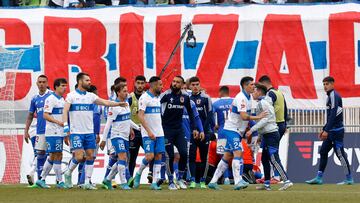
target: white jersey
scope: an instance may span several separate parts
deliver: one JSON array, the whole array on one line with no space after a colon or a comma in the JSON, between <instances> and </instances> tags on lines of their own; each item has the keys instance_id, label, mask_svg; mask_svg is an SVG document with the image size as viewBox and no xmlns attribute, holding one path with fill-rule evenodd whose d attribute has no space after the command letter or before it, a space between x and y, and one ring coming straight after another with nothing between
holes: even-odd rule
<instances>
[{"instance_id":1,"label":"white jersey","mask_svg":"<svg viewBox=\"0 0 360 203\"><path fill-rule=\"evenodd\" d=\"M71 104L69 112L70 124L69 122L70 129L70 133L73 134L89 134L94 133L93 113L94 107L94 103L98 97L98 96L93 93L87 92L83 92L77 89L76 90L69 93L66 98L66 102Z\"/></svg>"},{"instance_id":2,"label":"white jersey","mask_svg":"<svg viewBox=\"0 0 360 203\"><path fill-rule=\"evenodd\" d=\"M163 137L164 133L162 127L161 117L160 102L160 98L155 96L151 93L148 90L146 93L142 94L140 98L139 99L139 110L143 110L145 113L145 121L147 124L151 132L157 137ZM142 137L148 137L148 134L146 130L142 127L141 126L141 131Z\"/></svg>"},{"instance_id":3,"label":"white jersey","mask_svg":"<svg viewBox=\"0 0 360 203\"><path fill-rule=\"evenodd\" d=\"M108 118L107 122L111 123L111 128L110 139L119 137L125 139L125 140L129 140L130 129L131 125L130 114L130 110L129 106L123 107L118 106L116 107L110 107L109 110L107 120ZM110 129L110 126L106 126L105 128L109 127ZM103 132L107 134L109 132ZM108 125L108 124L109 123L105 124ZM107 131L109 130L104 130Z\"/></svg>"},{"instance_id":4,"label":"white jersey","mask_svg":"<svg viewBox=\"0 0 360 203\"><path fill-rule=\"evenodd\" d=\"M248 125L248 121L243 120L240 115L241 111L249 114L249 116L251 112L252 100L253 100L251 95L247 95L243 90L242 92L238 93L236 97L234 99L231 106L230 113L228 117L228 120L225 121L224 129L234 131L236 131L242 134L244 133Z\"/></svg>"},{"instance_id":5,"label":"white jersey","mask_svg":"<svg viewBox=\"0 0 360 203\"><path fill-rule=\"evenodd\" d=\"M59 96L54 93L50 93L52 94L46 98L44 106L44 113L50 113L53 118L57 120L62 121L63 110L65 101L64 102L64 98ZM64 136L63 129L63 127L57 124L46 120L45 136L47 137L56 136Z\"/></svg>"}]
</instances>

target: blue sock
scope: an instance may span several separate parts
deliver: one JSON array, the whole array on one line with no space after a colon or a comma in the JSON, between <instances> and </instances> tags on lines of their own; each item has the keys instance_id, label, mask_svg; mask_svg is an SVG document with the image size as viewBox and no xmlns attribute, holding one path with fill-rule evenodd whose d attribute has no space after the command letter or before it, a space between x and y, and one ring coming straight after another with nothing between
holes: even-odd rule
<instances>
[{"instance_id":1,"label":"blue sock","mask_svg":"<svg viewBox=\"0 0 360 203\"><path fill-rule=\"evenodd\" d=\"M84 179L82 179L82 177L84 174L84 162L82 162L78 164L78 185L83 184L84 184Z\"/></svg>"},{"instance_id":2,"label":"blue sock","mask_svg":"<svg viewBox=\"0 0 360 203\"><path fill-rule=\"evenodd\" d=\"M229 178L229 169L228 169L226 171L225 169L224 175L223 173L224 178Z\"/></svg>"},{"instance_id":3,"label":"blue sock","mask_svg":"<svg viewBox=\"0 0 360 203\"><path fill-rule=\"evenodd\" d=\"M323 176L323 172L322 171L318 171L317 173L317 177L322 178Z\"/></svg>"},{"instance_id":4,"label":"blue sock","mask_svg":"<svg viewBox=\"0 0 360 203\"><path fill-rule=\"evenodd\" d=\"M351 174L347 174L346 177L347 181L348 180L352 179L352 175Z\"/></svg>"},{"instance_id":5,"label":"blue sock","mask_svg":"<svg viewBox=\"0 0 360 203\"><path fill-rule=\"evenodd\" d=\"M270 187L270 180L266 180L265 182L264 180L264 185L269 185Z\"/></svg>"},{"instance_id":6,"label":"blue sock","mask_svg":"<svg viewBox=\"0 0 360 203\"><path fill-rule=\"evenodd\" d=\"M41 179L41 175L43 168L43 166L45 163L47 156L46 154L37 154L37 173L39 181Z\"/></svg>"},{"instance_id":7,"label":"blue sock","mask_svg":"<svg viewBox=\"0 0 360 203\"><path fill-rule=\"evenodd\" d=\"M127 164L125 174L126 180L129 180L131 177L130 172L128 166Z\"/></svg>"},{"instance_id":8,"label":"blue sock","mask_svg":"<svg viewBox=\"0 0 360 203\"><path fill-rule=\"evenodd\" d=\"M175 176L177 179L178 181L179 179L179 173L178 166L178 162L174 162L173 164L173 168L174 170Z\"/></svg>"},{"instance_id":9,"label":"blue sock","mask_svg":"<svg viewBox=\"0 0 360 203\"><path fill-rule=\"evenodd\" d=\"M108 165L107 165L105 174L104 179L107 177L110 172L112 167L117 161L117 159L113 156L111 155L109 158Z\"/></svg>"},{"instance_id":10,"label":"blue sock","mask_svg":"<svg viewBox=\"0 0 360 203\"><path fill-rule=\"evenodd\" d=\"M166 157L165 153L162 153L161 168L160 175L162 180L165 180L166 168Z\"/></svg>"}]
</instances>

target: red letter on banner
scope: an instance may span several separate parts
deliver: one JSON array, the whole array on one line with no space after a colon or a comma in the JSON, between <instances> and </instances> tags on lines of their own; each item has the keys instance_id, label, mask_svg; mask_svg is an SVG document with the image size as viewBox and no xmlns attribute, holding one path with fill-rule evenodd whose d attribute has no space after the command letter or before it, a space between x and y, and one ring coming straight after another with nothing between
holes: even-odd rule
<instances>
[{"instance_id":1,"label":"red letter on banner","mask_svg":"<svg viewBox=\"0 0 360 203\"><path fill-rule=\"evenodd\" d=\"M120 31L119 29L120 37L120 50L119 54L120 64L120 75L128 80L128 84L132 84L128 86L130 92L133 90L133 86L134 80L137 75L143 75L144 73L144 40L143 21L144 17L133 13L129 13L121 15L120 20Z\"/></svg>"},{"instance_id":2,"label":"red letter on banner","mask_svg":"<svg viewBox=\"0 0 360 203\"><path fill-rule=\"evenodd\" d=\"M6 71L6 85L0 89L0 100L19 100L25 97L29 91L31 87L31 73L19 73L8 71ZM19 19L7 18L0 18L0 29L3 29L5 33L5 43L2 45L31 45L31 36L30 31L26 23Z\"/></svg>"},{"instance_id":3,"label":"red letter on banner","mask_svg":"<svg viewBox=\"0 0 360 203\"><path fill-rule=\"evenodd\" d=\"M213 24L212 29L198 69L197 74L201 81L201 85L206 88L208 94L213 97L217 97L219 85L231 50L234 43L235 36L238 29L238 20L239 16L234 14L227 15L209 14L200 14L194 16L193 23L196 24ZM229 86L232 93L237 93L239 90L239 86Z\"/></svg>"},{"instance_id":4,"label":"red letter on banner","mask_svg":"<svg viewBox=\"0 0 360 203\"><path fill-rule=\"evenodd\" d=\"M176 44L180 37L181 27L181 15L169 15L165 16L158 16L156 26L156 64L157 74L161 74L160 73L167 61ZM171 83L173 77L177 75L181 75L181 62L180 58L181 48L179 47L170 63L165 71L162 76L163 86L167 88Z\"/></svg>"},{"instance_id":5,"label":"red letter on banner","mask_svg":"<svg viewBox=\"0 0 360 203\"><path fill-rule=\"evenodd\" d=\"M260 54L258 62L258 68L256 77L258 78L265 74L271 77L274 87L283 86L290 86L293 98L304 99L315 99L317 98L310 61L300 15L277 15L269 14L266 18L264 24L262 36L262 40ZM281 63L283 54L286 54L286 56L288 67L288 74L284 73L280 73Z\"/></svg>"},{"instance_id":6,"label":"red letter on banner","mask_svg":"<svg viewBox=\"0 0 360 203\"><path fill-rule=\"evenodd\" d=\"M360 12L346 12L344 13L331 14L329 20L329 29L330 63L330 75L336 80L335 86L337 91L344 97L360 97L360 85L355 85L355 69L357 65L355 61L354 29L354 23L360 23Z\"/></svg>"},{"instance_id":7,"label":"red letter on banner","mask_svg":"<svg viewBox=\"0 0 360 203\"><path fill-rule=\"evenodd\" d=\"M68 65L73 64L79 66L82 72L88 73L92 79L92 83L98 88L100 97L107 98L106 65L105 61L102 58L106 50L106 31L101 22L93 18L72 18L50 17L45 17L44 24L45 59L45 73L49 78L49 84L52 84L55 79L61 77L68 78L69 69ZM73 52L69 51L69 29L78 29L81 33L81 46L77 52Z\"/></svg>"}]
</instances>

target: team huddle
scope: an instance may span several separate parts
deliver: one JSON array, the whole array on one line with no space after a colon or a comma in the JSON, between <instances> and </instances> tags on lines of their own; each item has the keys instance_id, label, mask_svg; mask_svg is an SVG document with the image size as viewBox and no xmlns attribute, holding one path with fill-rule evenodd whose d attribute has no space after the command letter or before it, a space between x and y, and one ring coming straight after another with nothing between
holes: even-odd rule
<instances>
[{"instance_id":1,"label":"team huddle","mask_svg":"<svg viewBox=\"0 0 360 203\"><path fill-rule=\"evenodd\" d=\"M154 76L147 81L150 87L146 88L146 77L140 76L135 77L134 92L129 94L127 80L122 77L117 78L112 86L109 101L98 97L96 87L92 85L89 75L85 73L79 73L76 78L76 88L64 97L68 84L65 78L59 78L54 81L53 91L49 90L47 77L41 74L36 81L40 93L32 98L25 129L25 140L32 142L35 156L32 170L27 176L29 184L34 187L49 188L45 180L53 168L56 178L56 188L73 188L72 172L78 167L78 186L88 190L97 189L91 180L97 151L106 149L109 157L102 186L110 190L117 186L124 190L137 189L140 185L140 179L145 168L149 166L148 178L151 190L161 190L161 186L167 182L169 190L195 188L220 190L219 184L233 184L233 190L242 190L262 177L260 170L254 163L254 155L260 146L262 150L261 160L264 176L257 190L271 190L272 176L279 177L283 184L279 190L286 190L293 186L281 162L279 155L279 143L286 130L287 108L283 94L271 86L271 79L265 75L255 84L253 77L243 77L240 82L241 92L234 98L229 98L229 88L224 86L219 89L219 99L213 102L201 86L199 78L194 76L185 81L183 77L177 76L173 78L170 88L164 92L161 78ZM319 137L324 141L322 149L320 166L317 177L306 182L310 184L322 184L322 176L326 166L327 153L333 146L343 166L347 170L346 179L342 184L353 184L350 168L343 146L344 127L342 121L342 108L341 97L333 89L334 78L328 77L323 80L325 89L329 94L327 123ZM63 152L63 144L69 145L73 156L64 172L61 167ZM135 172L136 160L141 146L146 154L139 167ZM101 114L105 116L106 122L101 138L100 133ZM118 173L119 181L113 181ZM37 182L33 177L37 171ZM37 117L37 124L31 122ZM254 103L256 111L252 111ZM327 91L325 85L330 85Z\"/></svg>"}]
</instances>

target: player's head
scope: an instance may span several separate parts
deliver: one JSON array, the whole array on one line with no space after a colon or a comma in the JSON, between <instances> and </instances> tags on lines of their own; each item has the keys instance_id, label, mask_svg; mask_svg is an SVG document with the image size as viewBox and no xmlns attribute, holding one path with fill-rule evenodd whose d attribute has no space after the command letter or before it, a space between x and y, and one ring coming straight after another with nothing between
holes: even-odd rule
<instances>
[{"instance_id":1,"label":"player's head","mask_svg":"<svg viewBox=\"0 0 360 203\"><path fill-rule=\"evenodd\" d=\"M219 95L220 99L222 97L228 97L229 95L229 87L227 86L223 86L221 87L220 87L219 91Z\"/></svg>"},{"instance_id":2,"label":"player's head","mask_svg":"<svg viewBox=\"0 0 360 203\"><path fill-rule=\"evenodd\" d=\"M61 96L63 96L64 92L65 93L67 86L67 80L64 78L59 78L55 79L55 80L53 85L55 93Z\"/></svg>"},{"instance_id":3,"label":"player's head","mask_svg":"<svg viewBox=\"0 0 360 203\"><path fill-rule=\"evenodd\" d=\"M150 90L157 95L160 95L163 85L160 77L156 76L152 76L154 77L151 77L149 81L150 85Z\"/></svg>"},{"instance_id":4,"label":"player's head","mask_svg":"<svg viewBox=\"0 0 360 203\"><path fill-rule=\"evenodd\" d=\"M118 98L123 101L127 98L128 94L128 92L127 85L125 84L119 84L115 86L114 90Z\"/></svg>"},{"instance_id":5,"label":"player's head","mask_svg":"<svg viewBox=\"0 0 360 203\"><path fill-rule=\"evenodd\" d=\"M267 87L267 89L271 88L272 86L271 80L269 76L265 75L264 75L260 77L258 81L258 82Z\"/></svg>"},{"instance_id":6,"label":"player's head","mask_svg":"<svg viewBox=\"0 0 360 203\"><path fill-rule=\"evenodd\" d=\"M184 85L185 82L183 77L179 75L180 76L175 76L171 84L171 90L176 93L180 91Z\"/></svg>"},{"instance_id":7,"label":"player's head","mask_svg":"<svg viewBox=\"0 0 360 203\"><path fill-rule=\"evenodd\" d=\"M82 73L78 73L76 77L77 83L78 84L78 88L81 88L83 90L88 91L91 85L91 82L90 77L87 73L81 72Z\"/></svg>"},{"instance_id":8,"label":"player's head","mask_svg":"<svg viewBox=\"0 0 360 203\"><path fill-rule=\"evenodd\" d=\"M90 85L89 90L88 88L88 92L91 92L97 95L98 95L98 91L96 86L94 85Z\"/></svg>"},{"instance_id":9,"label":"player's head","mask_svg":"<svg viewBox=\"0 0 360 203\"><path fill-rule=\"evenodd\" d=\"M116 78L114 81L114 85L123 84L125 84L126 86L127 82L126 78L119 76L121 77Z\"/></svg>"},{"instance_id":10,"label":"player's head","mask_svg":"<svg viewBox=\"0 0 360 203\"><path fill-rule=\"evenodd\" d=\"M266 86L263 85L259 83L256 83L255 86L254 92L252 94L254 99L256 100L260 98L261 97L266 95L267 90Z\"/></svg>"},{"instance_id":11,"label":"player's head","mask_svg":"<svg viewBox=\"0 0 360 203\"><path fill-rule=\"evenodd\" d=\"M200 79L198 77L194 76L195 77L191 77L189 80L189 87L193 94L198 94L201 90L200 83Z\"/></svg>"},{"instance_id":12,"label":"player's head","mask_svg":"<svg viewBox=\"0 0 360 203\"><path fill-rule=\"evenodd\" d=\"M249 76L246 76L242 78L240 82L241 88L244 92L244 89L246 93L251 94L254 92L254 88L255 88L254 84L254 80L253 78Z\"/></svg>"},{"instance_id":13,"label":"player's head","mask_svg":"<svg viewBox=\"0 0 360 203\"><path fill-rule=\"evenodd\" d=\"M48 79L46 75L40 75L39 77L38 75L37 81L36 83L38 88L40 92L45 92L47 90L48 84Z\"/></svg>"},{"instance_id":14,"label":"player's head","mask_svg":"<svg viewBox=\"0 0 360 203\"><path fill-rule=\"evenodd\" d=\"M135 85L134 83L135 89L135 91L140 94L141 93L144 91L146 83L146 78L142 75L138 75L137 77L136 75L135 81Z\"/></svg>"},{"instance_id":15,"label":"player's head","mask_svg":"<svg viewBox=\"0 0 360 203\"><path fill-rule=\"evenodd\" d=\"M323 81L324 90L327 92L332 90L334 89L334 85L335 81L333 77L329 76L328 76L324 78Z\"/></svg>"}]
</instances>

